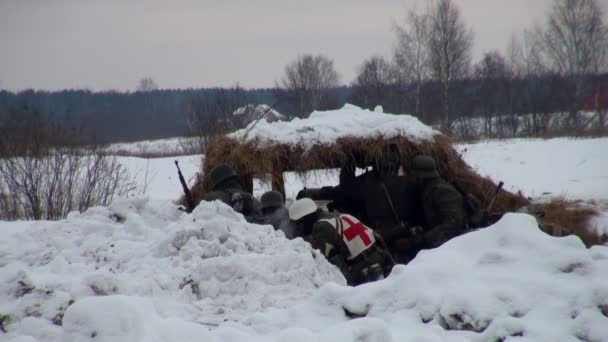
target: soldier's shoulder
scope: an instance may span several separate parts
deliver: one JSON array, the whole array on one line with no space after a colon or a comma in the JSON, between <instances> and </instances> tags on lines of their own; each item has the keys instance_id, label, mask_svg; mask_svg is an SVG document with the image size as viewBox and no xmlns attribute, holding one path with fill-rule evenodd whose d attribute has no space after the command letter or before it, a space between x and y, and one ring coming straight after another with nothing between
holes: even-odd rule
<instances>
[{"instance_id":1,"label":"soldier's shoulder","mask_svg":"<svg viewBox=\"0 0 608 342\"><path fill-rule=\"evenodd\" d=\"M435 185L433 191L433 196L436 197L447 199L447 198L462 199L462 195L455 186L445 181L442 181Z\"/></svg>"},{"instance_id":2,"label":"soldier's shoulder","mask_svg":"<svg viewBox=\"0 0 608 342\"><path fill-rule=\"evenodd\" d=\"M230 199L231 195L226 192L222 191L212 191L207 193L203 196L203 200L206 201L212 201L219 200L225 203L230 203Z\"/></svg>"}]
</instances>

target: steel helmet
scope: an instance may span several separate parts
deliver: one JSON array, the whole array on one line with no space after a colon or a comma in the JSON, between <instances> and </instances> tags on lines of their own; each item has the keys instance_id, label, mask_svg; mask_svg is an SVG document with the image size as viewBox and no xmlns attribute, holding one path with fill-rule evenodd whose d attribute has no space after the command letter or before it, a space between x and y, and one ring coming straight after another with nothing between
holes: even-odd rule
<instances>
[{"instance_id":1,"label":"steel helmet","mask_svg":"<svg viewBox=\"0 0 608 342\"><path fill-rule=\"evenodd\" d=\"M210 180L210 186L211 190L215 190L218 185L223 182L229 179L233 178L237 178L239 176L235 172L230 166L226 165L220 165L212 169L209 176Z\"/></svg>"},{"instance_id":2,"label":"steel helmet","mask_svg":"<svg viewBox=\"0 0 608 342\"><path fill-rule=\"evenodd\" d=\"M283 197L281 193L276 191L268 191L261 196L260 200L262 205L262 209L271 208L276 208L281 207L285 204L284 203Z\"/></svg>"},{"instance_id":3,"label":"steel helmet","mask_svg":"<svg viewBox=\"0 0 608 342\"><path fill-rule=\"evenodd\" d=\"M428 178L436 178L440 177L439 173L437 172L435 160L431 156L425 155L419 155L414 158L412 164L412 168L411 173L413 176L425 179Z\"/></svg>"},{"instance_id":4,"label":"steel helmet","mask_svg":"<svg viewBox=\"0 0 608 342\"><path fill-rule=\"evenodd\" d=\"M288 210L290 219L296 221L303 217L313 213L317 210L317 206L313 200L309 198L304 198L297 200L290 206Z\"/></svg>"}]
</instances>

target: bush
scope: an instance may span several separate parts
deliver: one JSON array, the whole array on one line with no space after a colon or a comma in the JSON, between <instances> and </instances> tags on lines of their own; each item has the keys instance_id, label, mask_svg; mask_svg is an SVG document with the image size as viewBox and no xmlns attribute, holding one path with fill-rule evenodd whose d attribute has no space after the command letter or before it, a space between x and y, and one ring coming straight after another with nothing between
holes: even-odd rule
<instances>
[{"instance_id":1,"label":"bush","mask_svg":"<svg viewBox=\"0 0 608 342\"><path fill-rule=\"evenodd\" d=\"M73 210L83 211L92 206L109 204L115 196L124 196L134 189L134 181L130 178L126 169L112 156L107 155L103 146L91 143L85 144L76 130L54 125L43 118L37 112L10 118L0 126L0 219L5 220L27 219L34 220L54 220L63 218Z\"/></svg>"}]
</instances>

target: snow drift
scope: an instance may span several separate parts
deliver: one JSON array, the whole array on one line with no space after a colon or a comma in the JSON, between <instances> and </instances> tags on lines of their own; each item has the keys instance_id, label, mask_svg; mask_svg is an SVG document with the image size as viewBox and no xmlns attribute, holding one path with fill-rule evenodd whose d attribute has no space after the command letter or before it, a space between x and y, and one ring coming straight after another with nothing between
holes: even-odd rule
<instances>
[{"instance_id":1,"label":"snow drift","mask_svg":"<svg viewBox=\"0 0 608 342\"><path fill-rule=\"evenodd\" d=\"M346 283L339 271L301 239L289 240L270 226L251 225L229 207L219 202L202 204L190 215L186 215L166 201L154 207L144 199L116 203L108 208L95 207L82 214L73 213L66 220L55 222L31 222L1 223L3 236L0 240L0 314L3 324L12 335L32 335L41 341L61 340L61 334L53 324L63 324L64 332L75 340L82 340L78 326L85 325L93 330L86 333L90 337L112 336L111 340L137 340L133 332L148 323L137 316L155 314L163 318L189 322L215 324L228 320L241 320L248 314L271 307L286 307L311 295L312 291L329 281ZM115 329L113 324L119 325L126 335Z\"/></svg>"},{"instance_id":2,"label":"snow drift","mask_svg":"<svg viewBox=\"0 0 608 342\"><path fill-rule=\"evenodd\" d=\"M577 237L554 238L540 231L533 217L523 214L508 214L494 226L455 238L438 249L423 251L408 266L397 266L387 279L355 288L347 287L338 271L301 239L290 241L270 227L249 224L230 208L218 202L201 204L191 216L181 213L168 203L154 204L141 200L119 202L107 208L94 208L59 222L1 222L0 252L0 319L7 332L0 339L14 341L407 341L486 341L501 340L536 341L602 341L608 338L608 248L596 246L588 250Z\"/></svg>"}]
</instances>

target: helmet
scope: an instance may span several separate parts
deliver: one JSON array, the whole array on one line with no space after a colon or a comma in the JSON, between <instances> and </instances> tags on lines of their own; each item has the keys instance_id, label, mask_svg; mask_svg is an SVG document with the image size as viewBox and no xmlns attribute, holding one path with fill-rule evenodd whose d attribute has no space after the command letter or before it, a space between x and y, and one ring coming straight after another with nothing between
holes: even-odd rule
<instances>
[{"instance_id":1,"label":"helmet","mask_svg":"<svg viewBox=\"0 0 608 342\"><path fill-rule=\"evenodd\" d=\"M414 158L412 164L412 175L416 177L425 179L430 178L436 178L440 177L440 176L436 169L436 165L435 161L431 156L425 155L419 155Z\"/></svg>"},{"instance_id":2,"label":"helmet","mask_svg":"<svg viewBox=\"0 0 608 342\"><path fill-rule=\"evenodd\" d=\"M285 204L284 203L283 197L281 193L276 191L268 191L262 195L260 199L262 205L262 209L271 208L276 208L281 207Z\"/></svg>"},{"instance_id":3,"label":"helmet","mask_svg":"<svg viewBox=\"0 0 608 342\"><path fill-rule=\"evenodd\" d=\"M238 177L234 170L230 166L226 165L220 165L212 169L209 176L210 180L210 186L211 190L215 190L218 185L223 182L229 179Z\"/></svg>"},{"instance_id":4,"label":"helmet","mask_svg":"<svg viewBox=\"0 0 608 342\"><path fill-rule=\"evenodd\" d=\"M309 198L304 198L297 200L290 206L288 210L290 219L296 221L303 217L313 213L317 210L317 206L313 200Z\"/></svg>"}]
</instances>

